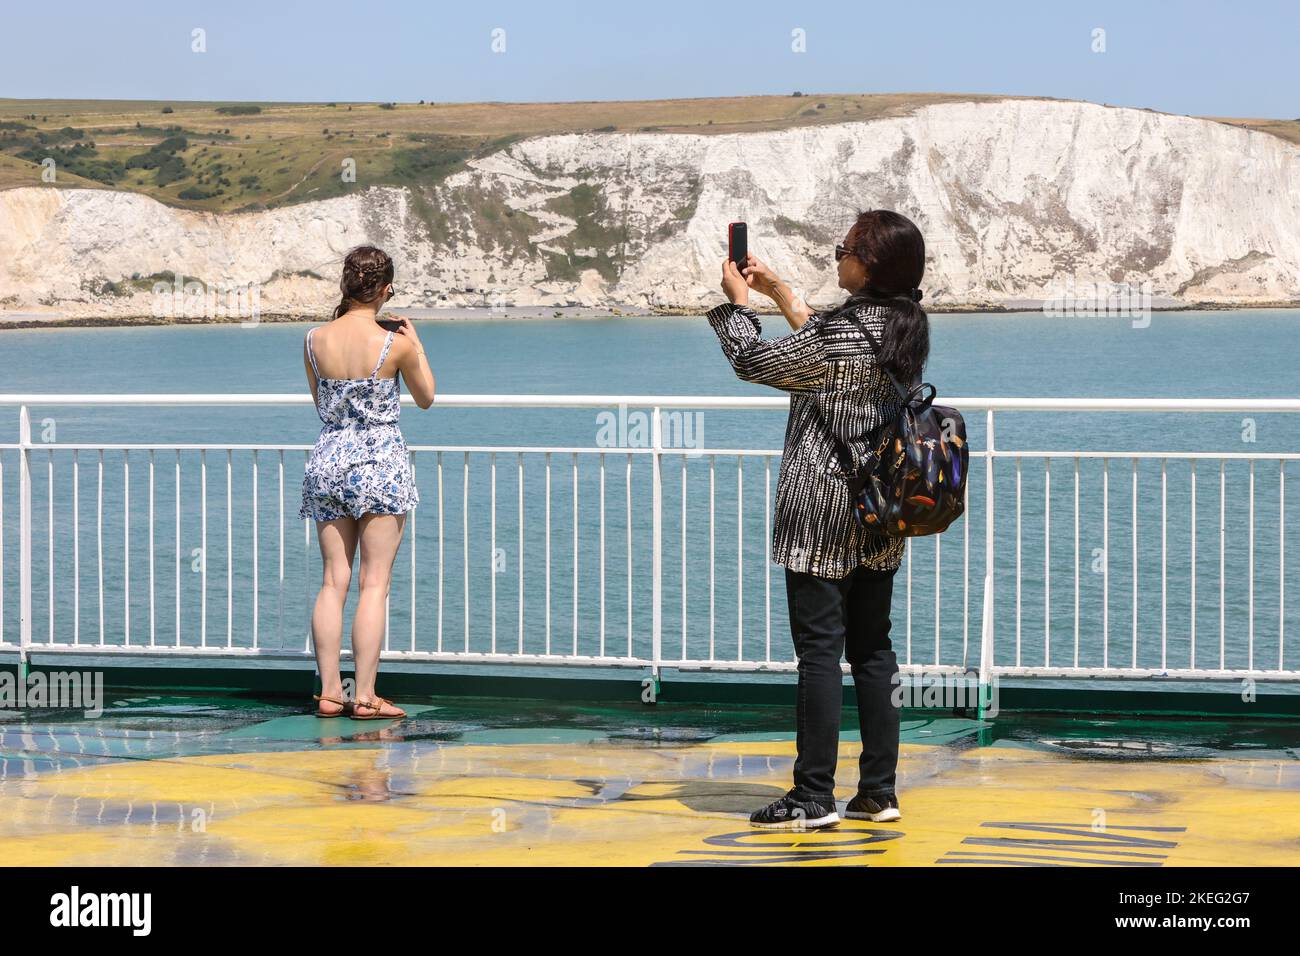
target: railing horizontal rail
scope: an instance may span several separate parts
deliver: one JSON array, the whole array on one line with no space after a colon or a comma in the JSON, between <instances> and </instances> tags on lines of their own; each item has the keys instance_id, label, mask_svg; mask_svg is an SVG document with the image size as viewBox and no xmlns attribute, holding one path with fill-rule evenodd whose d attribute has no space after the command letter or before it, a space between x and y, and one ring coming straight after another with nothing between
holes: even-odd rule
<instances>
[{"instance_id":1,"label":"railing horizontal rail","mask_svg":"<svg viewBox=\"0 0 1300 956\"><path fill-rule=\"evenodd\" d=\"M1300 412L1300 399L1278 398L1143 398L943 397L942 403L965 410L1119 412ZM437 406L471 408L604 408L627 406L684 409L782 409L788 406L788 399L782 396L590 395L543 395L439 394L435 400ZM312 399L308 393L238 393L184 394L154 393L129 394L115 393L0 393L0 405L230 406L251 405L311 405ZM410 395L402 395L403 403L414 404Z\"/></svg>"},{"instance_id":2,"label":"railing horizontal rail","mask_svg":"<svg viewBox=\"0 0 1300 956\"><path fill-rule=\"evenodd\" d=\"M641 448L621 448L614 452L596 446L430 445L408 442L408 450L415 452L526 454L546 453L573 454L612 453L638 455L686 455L693 458L703 458L712 455L768 456L781 454L780 448L701 447L688 450ZM1161 460L1165 459L1251 461L1300 461L1300 453L1269 452L1253 453L1167 451L1136 452L1119 450L1101 451L1002 449L992 452L972 448L969 454L976 459L990 455L999 459L1052 459L1056 458ZM59 450L104 451L288 451L309 452L313 446L309 444L252 444L221 442L207 443L68 443L55 445ZM0 442L0 449L20 450L28 445Z\"/></svg>"}]
</instances>

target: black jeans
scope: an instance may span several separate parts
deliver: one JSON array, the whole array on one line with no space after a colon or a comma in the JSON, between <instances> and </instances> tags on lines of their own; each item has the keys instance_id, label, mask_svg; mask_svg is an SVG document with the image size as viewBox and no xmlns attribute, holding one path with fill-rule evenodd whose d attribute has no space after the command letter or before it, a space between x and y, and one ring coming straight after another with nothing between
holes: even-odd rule
<instances>
[{"instance_id":1,"label":"black jeans","mask_svg":"<svg viewBox=\"0 0 1300 956\"><path fill-rule=\"evenodd\" d=\"M892 588L895 571L880 571L859 567L842 579L829 579L786 569L786 585L791 629L798 660L797 751L793 778L798 797L833 802L843 693L842 654L847 656L854 682L862 744L859 771L858 793L874 797L894 792L899 745L900 711L892 701L898 667L889 637Z\"/></svg>"}]
</instances>

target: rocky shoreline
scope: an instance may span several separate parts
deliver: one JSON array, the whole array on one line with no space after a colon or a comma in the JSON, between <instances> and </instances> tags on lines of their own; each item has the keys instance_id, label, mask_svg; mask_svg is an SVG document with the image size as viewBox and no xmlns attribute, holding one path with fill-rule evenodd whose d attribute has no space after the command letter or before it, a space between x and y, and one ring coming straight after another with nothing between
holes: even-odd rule
<instances>
[{"instance_id":1,"label":"rocky shoreline","mask_svg":"<svg viewBox=\"0 0 1300 956\"><path fill-rule=\"evenodd\" d=\"M278 313L263 314L254 320L236 317L180 318L149 316L71 316L54 313L0 313L0 329L27 329L174 326L203 325L244 325L309 323L325 321L324 315ZM521 307L505 309L472 308L424 309L395 309L393 313L404 315L417 322L573 320L593 320L614 318L701 317L703 310L679 309L661 309L646 311L588 308ZM1226 303L1182 303L1151 306L1151 313L1246 311L1273 310L1300 310L1300 300L1282 300L1274 302ZM943 304L926 308L929 315L1005 315L1043 313L1042 305ZM777 312L760 312L764 317L779 316Z\"/></svg>"}]
</instances>

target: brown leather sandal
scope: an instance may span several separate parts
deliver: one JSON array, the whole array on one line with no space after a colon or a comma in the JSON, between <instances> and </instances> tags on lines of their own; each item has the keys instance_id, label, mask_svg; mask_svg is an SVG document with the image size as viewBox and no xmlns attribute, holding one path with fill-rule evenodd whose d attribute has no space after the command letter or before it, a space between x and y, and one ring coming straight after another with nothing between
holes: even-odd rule
<instances>
[{"instance_id":1,"label":"brown leather sandal","mask_svg":"<svg viewBox=\"0 0 1300 956\"><path fill-rule=\"evenodd\" d=\"M314 715L319 718L334 718L343 716L347 713L349 705L346 701L329 696L313 695L313 699L318 702L328 702L340 705L340 710L336 712L323 712L318 705Z\"/></svg>"},{"instance_id":2,"label":"brown leather sandal","mask_svg":"<svg viewBox=\"0 0 1300 956\"><path fill-rule=\"evenodd\" d=\"M351 717L355 720L374 720L378 719L387 720L399 719L406 716L406 712L402 710L390 701L376 695L368 701L357 699L353 704ZM381 713L385 706L394 708L398 713L392 714L385 714ZM362 708L374 712L365 716L357 711Z\"/></svg>"}]
</instances>

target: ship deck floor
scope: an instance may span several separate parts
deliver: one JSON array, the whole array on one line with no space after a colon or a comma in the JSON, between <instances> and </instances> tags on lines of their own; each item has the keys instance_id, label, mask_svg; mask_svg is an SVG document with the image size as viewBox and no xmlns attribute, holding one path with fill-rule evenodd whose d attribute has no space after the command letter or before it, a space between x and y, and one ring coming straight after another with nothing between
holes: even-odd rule
<instances>
[{"instance_id":1,"label":"ship deck floor","mask_svg":"<svg viewBox=\"0 0 1300 956\"><path fill-rule=\"evenodd\" d=\"M800 833L750 830L746 814L788 789L794 753L790 708L594 704L433 697L400 721L320 720L283 701L234 696L139 695L115 698L97 719L64 712L0 713L0 841L9 865L619 865L764 864L906 866L1239 866L1300 864L1300 724L1290 721L1001 716L992 722L906 712L898 782L903 818L887 825L845 820L837 829ZM846 711L838 777L841 801L854 793L857 740L853 714Z\"/></svg>"}]
</instances>

